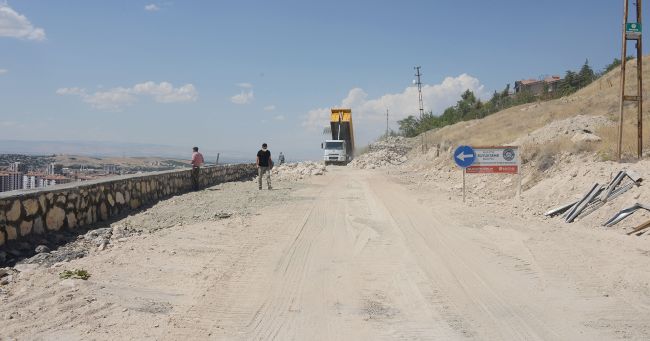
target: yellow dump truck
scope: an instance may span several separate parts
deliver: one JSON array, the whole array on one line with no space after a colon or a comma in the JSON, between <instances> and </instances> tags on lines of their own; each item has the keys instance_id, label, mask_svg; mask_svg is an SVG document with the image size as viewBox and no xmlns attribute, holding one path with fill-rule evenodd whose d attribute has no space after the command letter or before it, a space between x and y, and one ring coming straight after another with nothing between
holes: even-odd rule
<instances>
[{"instance_id":1,"label":"yellow dump truck","mask_svg":"<svg viewBox=\"0 0 650 341\"><path fill-rule=\"evenodd\" d=\"M324 151L324 160L325 164L346 164L352 160L354 152L354 139L352 119L352 110L347 108L332 108L330 117L331 139L325 140L321 146Z\"/></svg>"}]
</instances>

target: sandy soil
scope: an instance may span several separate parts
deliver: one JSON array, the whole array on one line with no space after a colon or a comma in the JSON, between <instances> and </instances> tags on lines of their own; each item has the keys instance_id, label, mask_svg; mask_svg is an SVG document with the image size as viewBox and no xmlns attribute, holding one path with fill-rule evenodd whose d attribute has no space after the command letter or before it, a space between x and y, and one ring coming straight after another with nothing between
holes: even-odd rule
<instances>
[{"instance_id":1,"label":"sandy soil","mask_svg":"<svg viewBox=\"0 0 650 341\"><path fill-rule=\"evenodd\" d=\"M103 251L94 251L84 258L51 266L23 265L14 282L5 287L1 297L0 338L49 340L106 339L182 339L375 340L379 339L482 340L601 340L621 339L644 340L650 339L650 246L645 238L632 238L606 230L570 229L522 214L509 215L489 205L464 205L458 196L439 195L430 185L413 183L403 172L328 167L328 172L303 183L275 183L276 191L257 191L253 182L232 184L168 200L124 221L150 231L121 239ZM59 279L61 270L77 268L91 272L89 280ZM241 204L228 206L234 214L228 219L211 219L232 196ZM169 225L150 212L164 212ZM194 209L204 213L187 213L195 205L210 202Z\"/></svg>"}]
</instances>

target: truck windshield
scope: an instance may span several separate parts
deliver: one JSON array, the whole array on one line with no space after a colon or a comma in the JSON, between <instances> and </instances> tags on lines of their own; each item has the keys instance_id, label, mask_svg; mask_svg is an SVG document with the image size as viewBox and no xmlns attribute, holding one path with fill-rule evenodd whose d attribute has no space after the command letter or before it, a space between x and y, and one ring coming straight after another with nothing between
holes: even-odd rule
<instances>
[{"instance_id":1,"label":"truck windshield","mask_svg":"<svg viewBox=\"0 0 650 341\"><path fill-rule=\"evenodd\" d=\"M326 142L325 147L325 149L335 149L342 150L343 148L343 142Z\"/></svg>"}]
</instances>

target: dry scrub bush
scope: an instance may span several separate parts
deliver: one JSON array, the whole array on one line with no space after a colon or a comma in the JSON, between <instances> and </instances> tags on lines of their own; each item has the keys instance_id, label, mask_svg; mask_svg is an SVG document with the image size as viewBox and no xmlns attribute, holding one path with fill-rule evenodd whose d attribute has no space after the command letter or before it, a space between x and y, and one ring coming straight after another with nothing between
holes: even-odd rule
<instances>
[{"instance_id":1,"label":"dry scrub bush","mask_svg":"<svg viewBox=\"0 0 650 341\"><path fill-rule=\"evenodd\" d=\"M532 163L537 171L543 172L549 169L555 164L557 157L563 153L568 153L574 155L578 155L587 152L593 152L598 148L599 142L574 142L568 137L565 137L545 144L527 145L522 146L522 164Z\"/></svg>"},{"instance_id":2,"label":"dry scrub bush","mask_svg":"<svg viewBox=\"0 0 650 341\"><path fill-rule=\"evenodd\" d=\"M596 131L596 135L603 138L596 151L602 161L616 160L616 152L618 141L618 124L615 125L602 127ZM626 113L626 119L623 128L622 154L624 159L636 157L637 151L637 129L636 116L632 117L631 113ZM650 119L646 113L644 118L643 127L643 149L647 152L650 148Z\"/></svg>"}]
</instances>

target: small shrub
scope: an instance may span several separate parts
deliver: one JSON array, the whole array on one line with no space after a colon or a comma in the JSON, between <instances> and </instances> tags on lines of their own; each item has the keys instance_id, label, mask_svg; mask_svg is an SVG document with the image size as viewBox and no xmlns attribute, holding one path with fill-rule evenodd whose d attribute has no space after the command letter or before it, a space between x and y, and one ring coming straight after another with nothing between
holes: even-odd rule
<instances>
[{"instance_id":1,"label":"small shrub","mask_svg":"<svg viewBox=\"0 0 650 341\"><path fill-rule=\"evenodd\" d=\"M87 280L90 276L90 274L85 270L80 269L76 269L71 271L69 270L65 270L59 274L60 278L65 279L71 278L74 279L78 279Z\"/></svg>"},{"instance_id":2,"label":"small shrub","mask_svg":"<svg viewBox=\"0 0 650 341\"><path fill-rule=\"evenodd\" d=\"M537 167L538 171L543 172L549 169L553 166L555 162L555 158L552 155L546 154L542 156L541 156L537 164Z\"/></svg>"}]
</instances>

